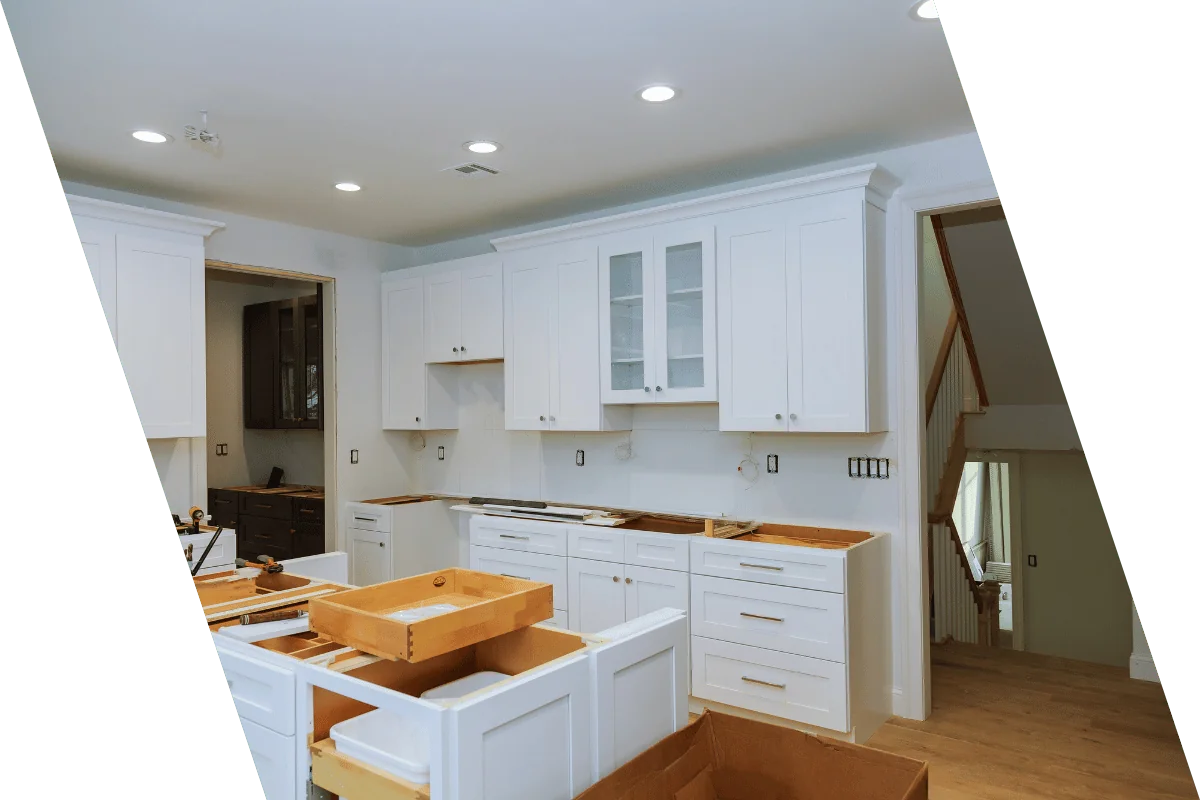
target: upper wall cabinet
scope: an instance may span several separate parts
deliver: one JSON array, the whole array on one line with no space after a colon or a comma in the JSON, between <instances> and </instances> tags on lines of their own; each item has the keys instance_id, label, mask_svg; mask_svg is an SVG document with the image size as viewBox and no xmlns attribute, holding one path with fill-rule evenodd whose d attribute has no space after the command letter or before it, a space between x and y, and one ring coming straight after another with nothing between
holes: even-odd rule
<instances>
[{"instance_id":1,"label":"upper wall cabinet","mask_svg":"<svg viewBox=\"0 0 1200 800\"><path fill-rule=\"evenodd\" d=\"M862 176L861 186L722 214L717 222L718 370L720 429L730 431L868 433L887 430L884 369L884 202L868 183L870 173Z\"/></svg>"},{"instance_id":2,"label":"upper wall cabinet","mask_svg":"<svg viewBox=\"0 0 1200 800\"><path fill-rule=\"evenodd\" d=\"M319 429L323 427L323 408L322 291L319 285L317 294L298 298L244 306L243 312L243 373L244 427L252 429Z\"/></svg>"},{"instance_id":3,"label":"upper wall cabinet","mask_svg":"<svg viewBox=\"0 0 1200 800\"><path fill-rule=\"evenodd\" d=\"M507 430L594 431L629 429L631 419L627 409L607 409L600 403L600 331L597 251L594 243L568 243L524 251L505 262L504 276L505 410Z\"/></svg>"},{"instance_id":4,"label":"upper wall cabinet","mask_svg":"<svg viewBox=\"0 0 1200 800\"><path fill-rule=\"evenodd\" d=\"M204 239L223 224L75 196L67 196L80 239L146 438L190 438L206 436L205 369Z\"/></svg>"},{"instance_id":5,"label":"upper wall cabinet","mask_svg":"<svg viewBox=\"0 0 1200 800\"><path fill-rule=\"evenodd\" d=\"M716 402L717 397L714 229L711 224L683 223L606 236L599 241L601 381L603 403L611 404Z\"/></svg>"},{"instance_id":6,"label":"upper wall cabinet","mask_svg":"<svg viewBox=\"0 0 1200 800\"><path fill-rule=\"evenodd\" d=\"M423 277L405 277L405 271L385 274L382 278L382 428L394 430L433 430L458 428L457 403L452 381L443 372L445 368L427 366L425 358L425 313L426 283Z\"/></svg>"},{"instance_id":7,"label":"upper wall cabinet","mask_svg":"<svg viewBox=\"0 0 1200 800\"><path fill-rule=\"evenodd\" d=\"M499 260L459 269L442 271L424 277L425 359L426 363L453 363L503 359L503 307L502 292L503 266Z\"/></svg>"}]
</instances>

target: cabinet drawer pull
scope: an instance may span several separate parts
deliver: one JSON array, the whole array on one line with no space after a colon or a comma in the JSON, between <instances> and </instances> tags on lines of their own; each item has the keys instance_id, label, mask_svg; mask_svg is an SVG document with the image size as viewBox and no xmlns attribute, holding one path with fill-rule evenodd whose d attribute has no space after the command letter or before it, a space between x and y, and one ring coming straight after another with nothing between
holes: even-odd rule
<instances>
[{"instance_id":1,"label":"cabinet drawer pull","mask_svg":"<svg viewBox=\"0 0 1200 800\"><path fill-rule=\"evenodd\" d=\"M746 612L740 612L740 616L749 618L781 623L785 621L781 618L772 617Z\"/></svg>"},{"instance_id":2,"label":"cabinet drawer pull","mask_svg":"<svg viewBox=\"0 0 1200 800\"><path fill-rule=\"evenodd\" d=\"M214 500L214 504L219 504L217 505L225 504L229 504L233 501L227 500Z\"/></svg>"},{"instance_id":3,"label":"cabinet drawer pull","mask_svg":"<svg viewBox=\"0 0 1200 800\"><path fill-rule=\"evenodd\" d=\"M376 518L368 518L357 516L353 517L356 521L371 522L377 522Z\"/></svg>"},{"instance_id":4,"label":"cabinet drawer pull","mask_svg":"<svg viewBox=\"0 0 1200 800\"><path fill-rule=\"evenodd\" d=\"M255 504L256 509L257 508L268 509L272 508L272 506L268 504Z\"/></svg>"},{"instance_id":5,"label":"cabinet drawer pull","mask_svg":"<svg viewBox=\"0 0 1200 800\"><path fill-rule=\"evenodd\" d=\"M777 571L782 571L784 567L777 566L765 565L743 562L739 562L742 567L762 569Z\"/></svg>"},{"instance_id":6,"label":"cabinet drawer pull","mask_svg":"<svg viewBox=\"0 0 1200 800\"><path fill-rule=\"evenodd\" d=\"M499 534L499 537L508 539L529 541L529 536L522 536L507 534Z\"/></svg>"},{"instance_id":7,"label":"cabinet drawer pull","mask_svg":"<svg viewBox=\"0 0 1200 800\"><path fill-rule=\"evenodd\" d=\"M742 676L741 680L748 683L782 690L786 688L786 684L779 684L760 680L752 678L746 676Z\"/></svg>"},{"instance_id":8,"label":"cabinet drawer pull","mask_svg":"<svg viewBox=\"0 0 1200 800\"><path fill-rule=\"evenodd\" d=\"M308 514L312 514L315 513L314 510L310 509L300 509L300 513Z\"/></svg>"},{"instance_id":9,"label":"cabinet drawer pull","mask_svg":"<svg viewBox=\"0 0 1200 800\"><path fill-rule=\"evenodd\" d=\"M506 573L500 573L502 576L516 579L521 580L531 581L532 579L526 576L522 576Z\"/></svg>"}]
</instances>

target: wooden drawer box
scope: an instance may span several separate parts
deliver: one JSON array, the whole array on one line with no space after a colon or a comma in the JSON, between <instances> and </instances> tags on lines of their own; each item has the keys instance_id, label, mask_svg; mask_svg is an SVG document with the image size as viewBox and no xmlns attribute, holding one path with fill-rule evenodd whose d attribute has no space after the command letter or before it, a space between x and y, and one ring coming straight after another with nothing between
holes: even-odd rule
<instances>
[{"instance_id":1,"label":"wooden drawer box","mask_svg":"<svg viewBox=\"0 0 1200 800\"><path fill-rule=\"evenodd\" d=\"M293 507L294 497L247 492L240 494L240 505L239 510L241 514L286 520L291 521L293 517Z\"/></svg>"},{"instance_id":2,"label":"wooden drawer box","mask_svg":"<svg viewBox=\"0 0 1200 800\"><path fill-rule=\"evenodd\" d=\"M310 628L336 641L382 658L418 662L550 619L554 616L552 586L464 569L449 569L340 593L336 598L318 598L309 603ZM458 609L407 623L387 616L395 612L436 604L454 605Z\"/></svg>"}]
</instances>

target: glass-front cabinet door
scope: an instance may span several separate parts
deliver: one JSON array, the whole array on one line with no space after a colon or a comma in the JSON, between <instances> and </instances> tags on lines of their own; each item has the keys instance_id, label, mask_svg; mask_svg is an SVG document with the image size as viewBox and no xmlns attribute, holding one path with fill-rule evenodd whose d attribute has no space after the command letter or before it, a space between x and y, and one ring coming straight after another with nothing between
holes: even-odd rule
<instances>
[{"instance_id":1,"label":"glass-front cabinet door","mask_svg":"<svg viewBox=\"0 0 1200 800\"><path fill-rule=\"evenodd\" d=\"M715 230L713 226L681 224L656 229L654 245L655 306L655 383L651 386L657 402L715 402L717 398L716 376L715 247Z\"/></svg>"},{"instance_id":2,"label":"glass-front cabinet door","mask_svg":"<svg viewBox=\"0 0 1200 800\"><path fill-rule=\"evenodd\" d=\"M653 402L655 380L653 276L653 240L649 235L623 234L601 240L599 255L600 271L602 374L602 402L609 404L625 404Z\"/></svg>"}]
</instances>

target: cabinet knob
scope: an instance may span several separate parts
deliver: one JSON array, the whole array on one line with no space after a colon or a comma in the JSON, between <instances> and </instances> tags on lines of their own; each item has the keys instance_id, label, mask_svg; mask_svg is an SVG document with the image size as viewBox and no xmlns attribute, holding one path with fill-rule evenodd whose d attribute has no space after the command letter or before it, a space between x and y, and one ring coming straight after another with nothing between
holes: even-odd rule
<instances>
[{"instance_id":1,"label":"cabinet knob","mask_svg":"<svg viewBox=\"0 0 1200 800\"><path fill-rule=\"evenodd\" d=\"M462 346L459 348L460 352L465 353L466 351L466 350L465 346Z\"/></svg>"},{"instance_id":2,"label":"cabinet knob","mask_svg":"<svg viewBox=\"0 0 1200 800\"><path fill-rule=\"evenodd\" d=\"M385 546L383 542L380 542L379 545L380 548L382 548Z\"/></svg>"},{"instance_id":3,"label":"cabinet knob","mask_svg":"<svg viewBox=\"0 0 1200 800\"><path fill-rule=\"evenodd\" d=\"M797 414L793 413L790 414L790 419L792 420L796 420L797 418Z\"/></svg>"},{"instance_id":4,"label":"cabinet knob","mask_svg":"<svg viewBox=\"0 0 1200 800\"><path fill-rule=\"evenodd\" d=\"M619 582L619 577L617 576L613 576L612 580L614 581L612 582Z\"/></svg>"},{"instance_id":5,"label":"cabinet knob","mask_svg":"<svg viewBox=\"0 0 1200 800\"><path fill-rule=\"evenodd\" d=\"M647 386L645 388L644 386L644 391L648 393L652 390L649 389L651 388Z\"/></svg>"},{"instance_id":6,"label":"cabinet knob","mask_svg":"<svg viewBox=\"0 0 1200 800\"><path fill-rule=\"evenodd\" d=\"M775 416L776 421L777 420L781 420L782 419L782 415L777 413Z\"/></svg>"},{"instance_id":7,"label":"cabinet knob","mask_svg":"<svg viewBox=\"0 0 1200 800\"><path fill-rule=\"evenodd\" d=\"M632 579L627 577L625 580L625 581L627 584L631 584L632 583Z\"/></svg>"},{"instance_id":8,"label":"cabinet knob","mask_svg":"<svg viewBox=\"0 0 1200 800\"><path fill-rule=\"evenodd\" d=\"M539 417L539 420L544 422L546 419L547 418L543 415Z\"/></svg>"},{"instance_id":9,"label":"cabinet knob","mask_svg":"<svg viewBox=\"0 0 1200 800\"><path fill-rule=\"evenodd\" d=\"M452 348L454 353L458 353L459 352L459 348L457 347L453 347L455 348Z\"/></svg>"},{"instance_id":10,"label":"cabinet knob","mask_svg":"<svg viewBox=\"0 0 1200 800\"><path fill-rule=\"evenodd\" d=\"M657 392L661 392L662 391L662 387L660 386L656 386L656 390Z\"/></svg>"}]
</instances>

